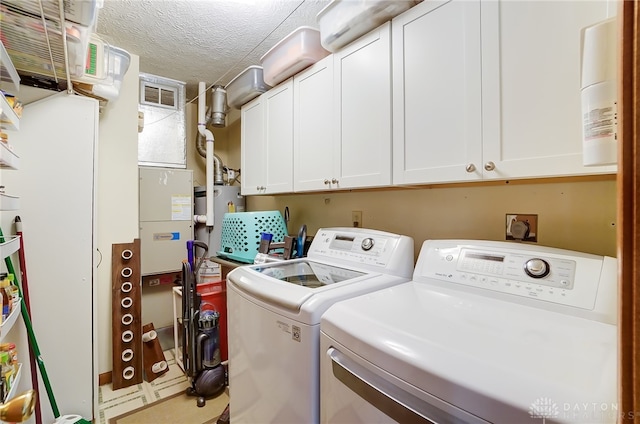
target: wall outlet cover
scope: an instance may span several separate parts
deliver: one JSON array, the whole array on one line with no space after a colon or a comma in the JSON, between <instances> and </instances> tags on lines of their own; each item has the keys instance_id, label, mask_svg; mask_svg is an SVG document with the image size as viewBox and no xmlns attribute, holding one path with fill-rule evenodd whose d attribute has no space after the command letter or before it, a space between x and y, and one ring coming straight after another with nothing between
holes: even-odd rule
<instances>
[{"instance_id":1,"label":"wall outlet cover","mask_svg":"<svg viewBox=\"0 0 640 424\"><path fill-rule=\"evenodd\" d=\"M352 221L353 227L362 227L362 211L352 211Z\"/></svg>"}]
</instances>

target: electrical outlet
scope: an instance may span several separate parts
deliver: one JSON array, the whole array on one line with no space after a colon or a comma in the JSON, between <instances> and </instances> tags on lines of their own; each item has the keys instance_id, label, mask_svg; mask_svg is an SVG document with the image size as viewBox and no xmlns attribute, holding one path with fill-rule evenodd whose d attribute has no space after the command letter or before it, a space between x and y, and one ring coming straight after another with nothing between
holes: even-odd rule
<instances>
[{"instance_id":1,"label":"electrical outlet","mask_svg":"<svg viewBox=\"0 0 640 424\"><path fill-rule=\"evenodd\" d=\"M352 211L352 221L353 227L362 227L362 212L360 211Z\"/></svg>"},{"instance_id":2,"label":"electrical outlet","mask_svg":"<svg viewBox=\"0 0 640 424\"><path fill-rule=\"evenodd\" d=\"M537 242L538 228L538 216L534 214L506 214L506 229L505 240L519 240L524 241Z\"/></svg>"}]
</instances>

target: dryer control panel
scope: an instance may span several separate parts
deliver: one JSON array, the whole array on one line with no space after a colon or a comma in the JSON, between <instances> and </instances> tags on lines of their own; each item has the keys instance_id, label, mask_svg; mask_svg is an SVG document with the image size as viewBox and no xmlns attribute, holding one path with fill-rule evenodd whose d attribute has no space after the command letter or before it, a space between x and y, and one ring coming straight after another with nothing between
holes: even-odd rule
<instances>
[{"instance_id":1,"label":"dryer control panel","mask_svg":"<svg viewBox=\"0 0 640 424\"><path fill-rule=\"evenodd\" d=\"M456 265L461 278L475 278L478 274L488 281L492 277L502 276L517 282L536 284L543 286L573 290L576 264L575 260L558 258L535 254L528 252L524 254L517 252L499 252L469 248L461 248ZM452 260L453 256L449 254L444 260Z\"/></svg>"},{"instance_id":2,"label":"dryer control panel","mask_svg":"<svg viewBox=\"0 0 640 424\"><path fill-rule=\"evenodd\" d=\"M595 310L599 297L606 298L609 305L614 298L617 276L615 259L583 253L534 245L526 245L507 242L448 240L428 240L423 245L414 274L414 282L439 285L495 297L514 300L511 295L527 299L530 304L541 301L588 310ZM616 314L614 310L606 313Z\"/></svg>"}]
</instances>

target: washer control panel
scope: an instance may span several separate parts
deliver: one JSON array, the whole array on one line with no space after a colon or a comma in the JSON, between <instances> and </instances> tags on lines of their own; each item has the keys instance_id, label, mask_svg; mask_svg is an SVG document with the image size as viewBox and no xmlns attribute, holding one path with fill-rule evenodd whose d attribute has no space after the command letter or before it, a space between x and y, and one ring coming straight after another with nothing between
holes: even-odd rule
<instances>
[{"instance_id":1,"label":"washer control panel","mask_svg":"<svg viewBox=\"0 0 640 424\"><path fill-rule=\"evenodd\" d=\"M314 246L319 253L330 257L341 258L358 262L367 262L378 263L383 266L389 259L391 252L386 246L393 243L389 237L381 236L375 236L368 234L362 234L350 232L323 231L316 234L313 243L319 236L318 245Z\"/></svg>"},{"instance_id":2,"label":"washer control panel","mask_svg":"<svg viewBox=\"0 0 640 424\"><path fill-rule=\"evenodd\" d=\"M522 245L508 242L431 240L424 243L414 273L414 281L419 282L445 284L449 287L478 292L488 295L495 292L587 309L594 309L603 266L603 257L564 250L531 245ZM615 285L615 281L606 283Z\"/></svg>"},{"instance_id":3,"label":"washer control panel","mask_svg":"<svg viewBox=\"0 0 640 424\"><path fill-rule=\"evenodd\" d=\"M358 228L322 228L317 231L308 252L308 258L312 259L329 261L333 263L337 261L346 265L352 264L372 269L390 271L411 277L413 270L413 240L409 237L381 231Z\"/></svg>"}]
</instances>

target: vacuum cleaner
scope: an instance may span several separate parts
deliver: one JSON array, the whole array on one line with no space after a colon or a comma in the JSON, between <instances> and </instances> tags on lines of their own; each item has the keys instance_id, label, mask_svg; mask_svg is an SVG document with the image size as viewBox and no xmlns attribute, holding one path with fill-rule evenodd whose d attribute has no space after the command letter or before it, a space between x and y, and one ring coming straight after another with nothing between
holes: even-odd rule
<instances>
[{"instance_id":1,"label":"vacuum cleaner","mask_svg":"<svg viewBox=\"0 0 640 424\"><path fill-rule=\"evenodd\" d=\"M221 360L219 334L219 323L220 315L219 311L203 308L201 297L197 290L196 275L205 258L209 247L203 242L189 240L187 244L187 261L182 264L182 330L183 366L191 384L186 390L187 396L197 396L197 407L204 407L207 398L212 398L223 392L226 386L226 373ZM196 266L194 266L195 252L196 247L203 249L204 253Z\"/></svg>"}]
</instances>

